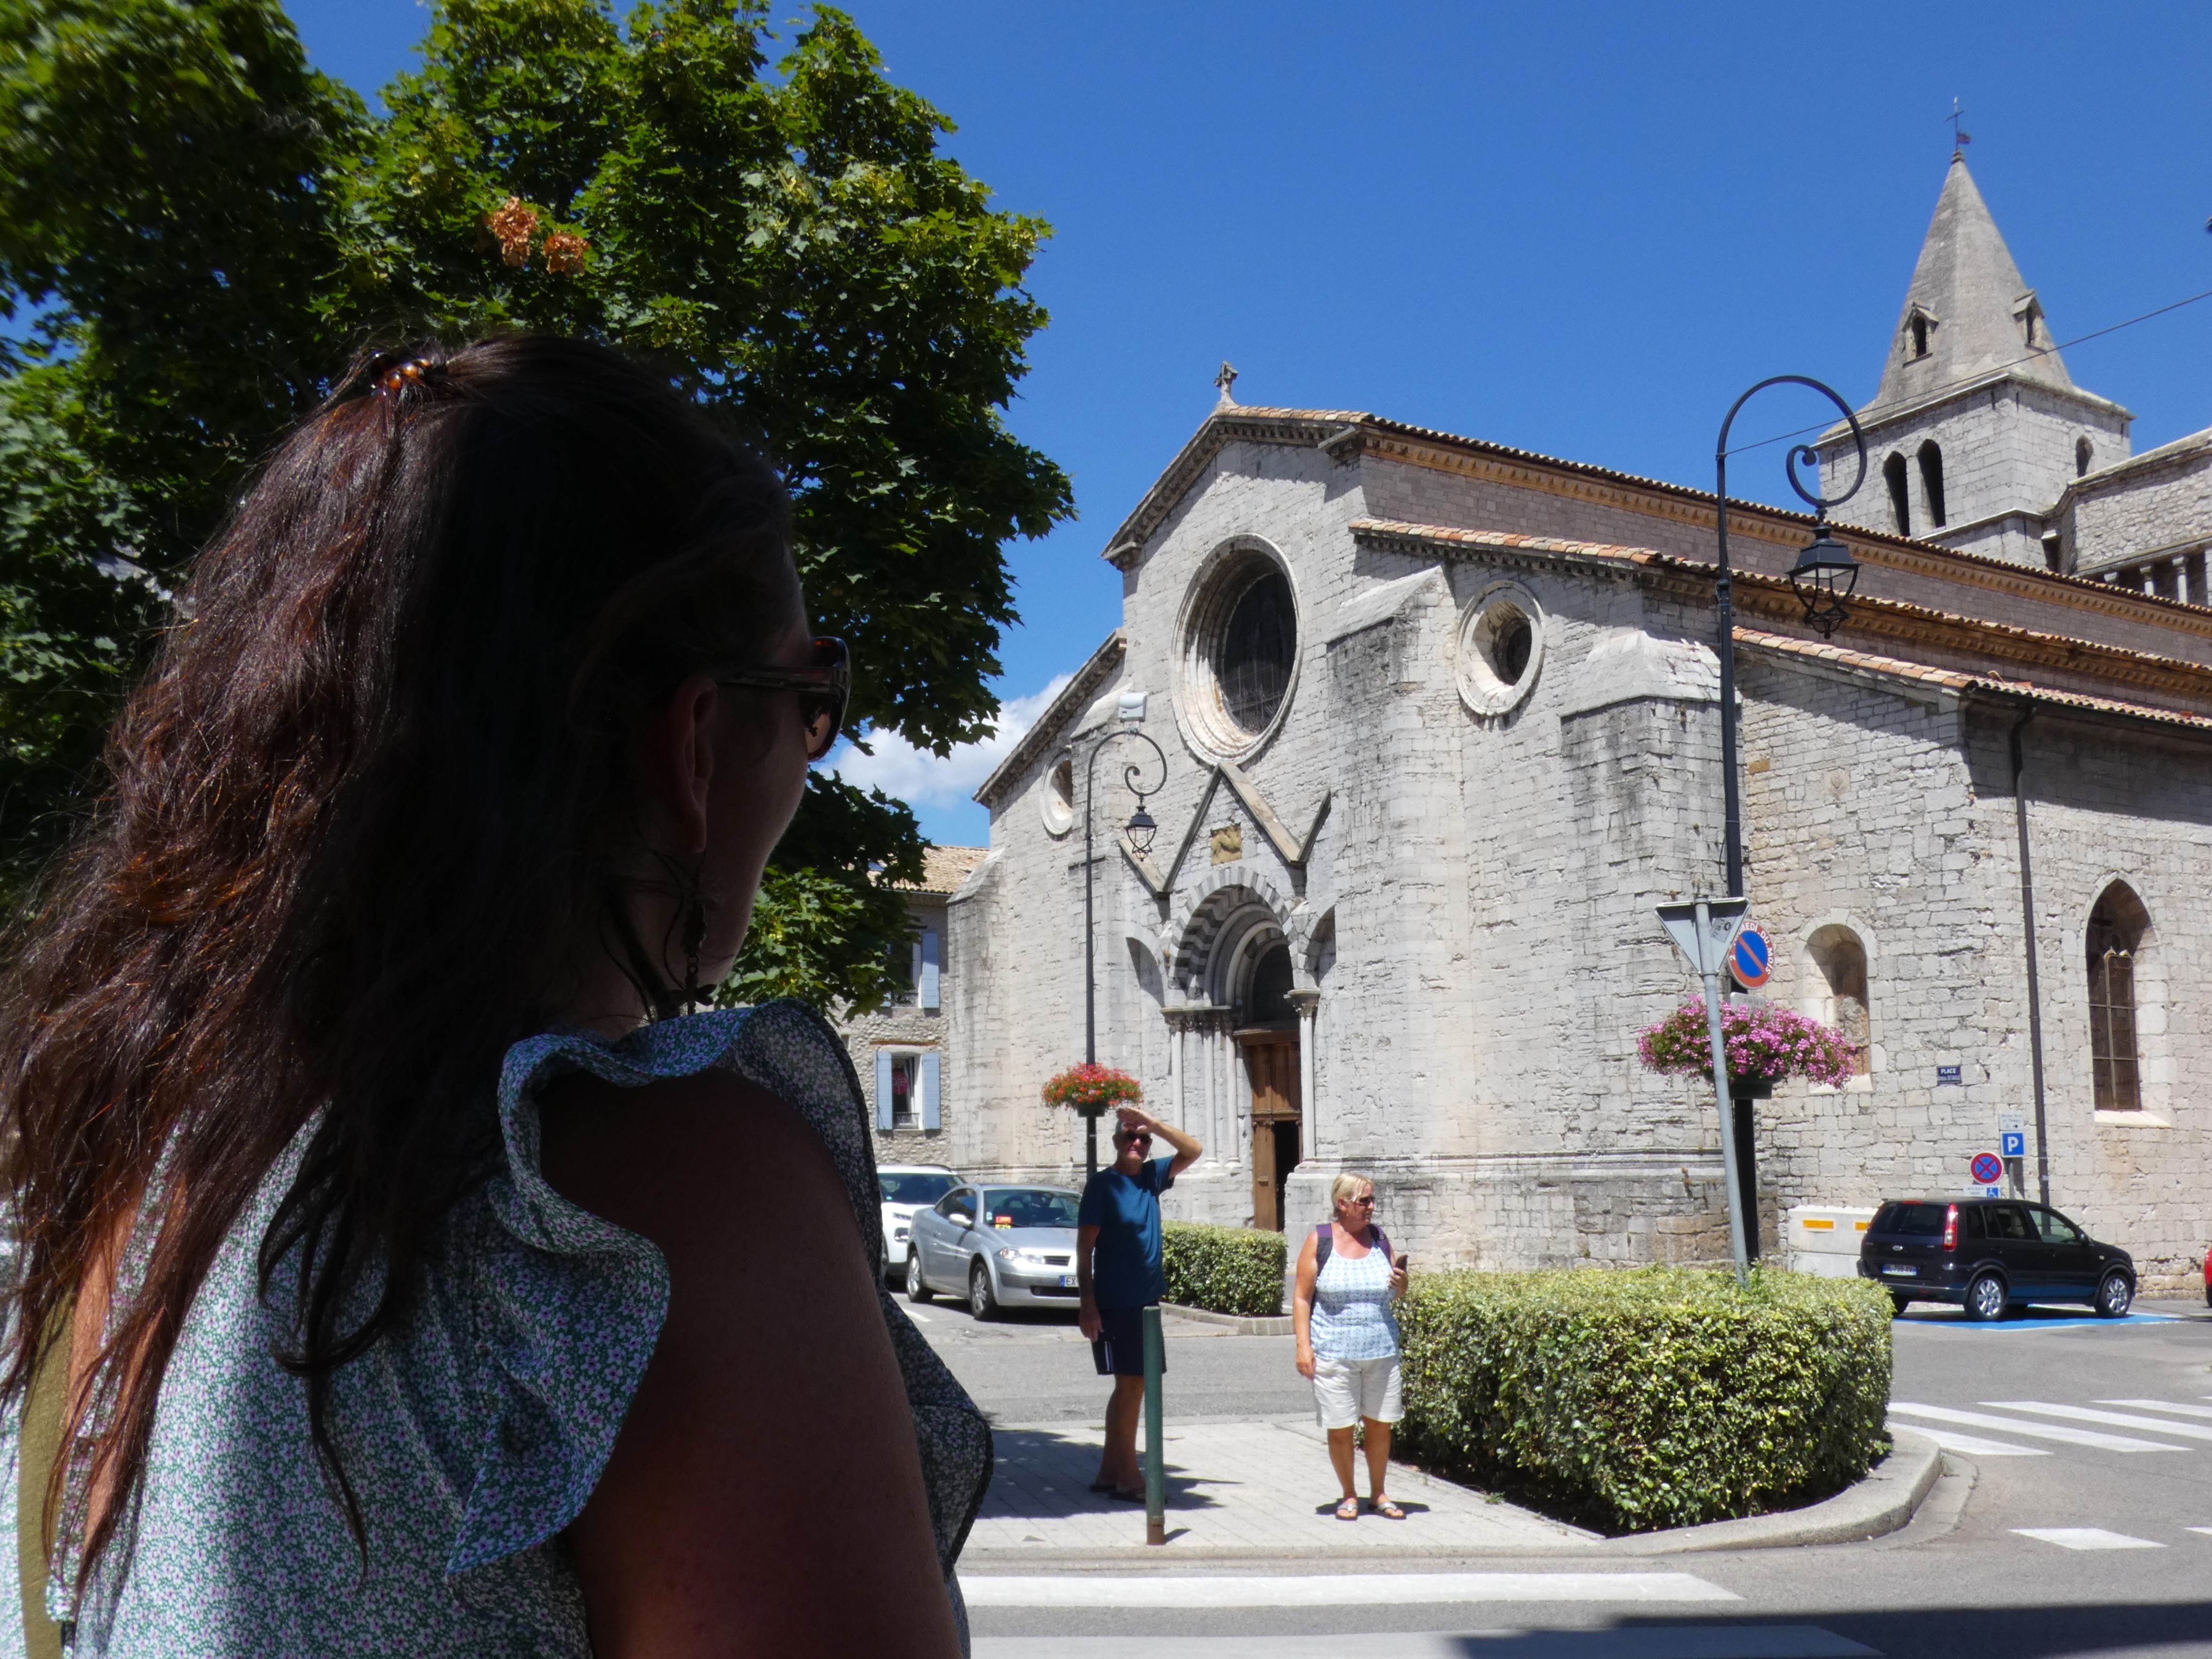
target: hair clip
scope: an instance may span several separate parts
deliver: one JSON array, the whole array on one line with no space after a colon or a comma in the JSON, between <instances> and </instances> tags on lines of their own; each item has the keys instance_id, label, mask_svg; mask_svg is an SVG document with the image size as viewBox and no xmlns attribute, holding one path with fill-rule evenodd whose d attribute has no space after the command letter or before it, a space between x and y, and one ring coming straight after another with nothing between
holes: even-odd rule
<instances>
[{"instance_id":1,"label":"hair clip","mask_svg":"<svg viewBox=\"0 0 2212 1659\"><path fill-rule=\"evenodd\" d=\"M379 379L376 388L378 395L388 398L396 398L411 386L420 385L426 371L435 366L428 358L414 358L399 364Z\"/></svg>"}]
</instances>

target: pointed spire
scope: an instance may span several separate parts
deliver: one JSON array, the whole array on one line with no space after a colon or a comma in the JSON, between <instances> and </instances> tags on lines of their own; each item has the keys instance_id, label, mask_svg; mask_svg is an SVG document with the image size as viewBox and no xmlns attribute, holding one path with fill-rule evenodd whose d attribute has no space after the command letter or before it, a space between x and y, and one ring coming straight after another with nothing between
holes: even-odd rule
<instances>
[{"instance_id":1,"label":"pointed spire","mask_svg":"<svg viewBox=\"0 0 2212 1659\"><path fill-rule=\"evenodd\" d=\"M1905 298L1874 407L1902 402L2005 368L2027 379L2060 387L2073 386L2033 290L2027 287L1960 153L1954 153Z\"/></svg>"}]
</instances>

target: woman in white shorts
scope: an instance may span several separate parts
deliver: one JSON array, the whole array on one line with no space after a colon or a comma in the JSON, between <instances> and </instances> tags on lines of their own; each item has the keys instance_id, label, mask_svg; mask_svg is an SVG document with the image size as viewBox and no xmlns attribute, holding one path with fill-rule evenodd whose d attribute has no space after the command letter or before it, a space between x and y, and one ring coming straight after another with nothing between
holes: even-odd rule
<instances>
[{"instance_id":1,"label":"woman in white shorts","mask_svg":"<svg viewBox=\"0 0 2212 1659\"><path fill-rule=\"evenodd\" d=\"M1330 1189L1334 1220L1316 1228L1304 1242L1297 1261L1293 1312L1297 1370L1313 1382L1319 1424L1328 1431L1329 1453L1343 1495L1334 1514L1339 1520L1355 1521L1360 1510L1354 1482L1354 1429L1364 1419L1371 1496L1366 1507L1388 1519L1403 1520L1406 1512L1387 1497L1385 1489L1392 1425L1401 1419L1400 1334L1390 1305L1407 1287L1405 1257L1393 1255L1387 1236L1373 1224L1374 1188L1368 1178L1347 1173L1336 1176Z\"/></svg>"}]
</instances>

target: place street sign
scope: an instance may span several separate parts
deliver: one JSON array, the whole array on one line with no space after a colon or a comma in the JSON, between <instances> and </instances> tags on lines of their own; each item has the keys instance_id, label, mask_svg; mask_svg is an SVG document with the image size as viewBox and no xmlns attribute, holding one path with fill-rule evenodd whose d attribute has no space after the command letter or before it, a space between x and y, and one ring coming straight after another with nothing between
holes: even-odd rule
<instances>
[{"instance_id":1,"label":"place street sign","mask_svg":"<svg viewBox=\"0 0 2212 1659\"><path fill-rule=\"evenodd\" d=\"M1747 990L1755 990L1764 986L1770 977L1771 947L1763 931L1755 926L1746 926L1738 933L1729 957L1729 971L1738 985Z\"/></svg>"},{"instance_id":2,"label":"place street sign","mask_svg":"<svg viewBox=\"0 0 2212 1659\"><path fill-rule=\"evenodd\" d=\"M1936 1080L1938 1086L1953 1085L1962 1085L1962 1066L1954 1065L1944 1066L1938 1065Z\"/></svg>"},{"instance_id":3,"label":"place street sign","mask_svg":"<svg viewBox=\"0 0 2212 1659\"><path fill-rule=\"evenodd\" d=\"M2002 1161L1996 1153L1984 1152L1974 1156L1970 1167L1970 1172L1975 1183L1987 1188L2001 1181L2003 1172Z\"/></svg>"}]
</instances>

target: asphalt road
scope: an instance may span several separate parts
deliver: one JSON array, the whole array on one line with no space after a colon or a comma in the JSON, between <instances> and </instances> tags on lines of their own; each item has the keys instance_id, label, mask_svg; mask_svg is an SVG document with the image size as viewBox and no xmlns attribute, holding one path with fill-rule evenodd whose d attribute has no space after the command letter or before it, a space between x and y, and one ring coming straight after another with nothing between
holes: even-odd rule
<instances>
[{"instance_id":1,"label":"asphalt road","mask_svg":"<svg viewBox=\"0 0 2212 1659\"><path fill-rule=\"evenodd\" d=\"M2212 1316L2201 1304L2148 1304L2120 1325L2058 1310L1990 1326L1968 1326L1950 1310L1923 1307L1896 1324L1893 1420L1946 1441L1949 1470L1912 1525L1889 1538L1858 1544L1583 1563L1557 1559L1407 1561L1408 1577L1380 1582L1371 1562L1342 1573L1308 1561L1233 1572L1206 1568L1082 1588L1096 1606L988 1605L974 1609L976 1659L1092 1659L1124 1652L1159 1659L1290 1659L1357 1652L1360 1659L1431 1659L1474 1653L1516 1659L1978 1659L2100 1655L2212 1659ZM928 1337L985 1408L1006 1421L1097 1420L1105 1393L1069 1316L1052 1312L979 1326L959 1307L921 1309ZM1167 1401L1173 1417L1252 1418L1310 1408L1285 1338L1239 1337L1171 1320ZM1589 1580L1592 1567L1634 1577ZM1036 1600L1072 1593L1052 1584Z\"/></svg>"}]
</instances>

